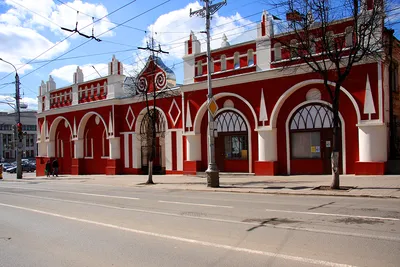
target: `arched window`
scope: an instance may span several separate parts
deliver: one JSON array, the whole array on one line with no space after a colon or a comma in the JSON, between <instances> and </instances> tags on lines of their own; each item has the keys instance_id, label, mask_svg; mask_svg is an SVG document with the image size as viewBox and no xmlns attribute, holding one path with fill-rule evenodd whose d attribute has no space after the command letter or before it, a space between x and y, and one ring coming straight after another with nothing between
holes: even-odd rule
<instances>
[{"instance_id":1,"label":"arched window","mask_svg":"<svg viewBox=\"0 0 400 267\"><path fill-rule=\"evenodd\" d=\"M240 115L235 112L231 111L227 111L220 114L216 117L215 123L217 124L218 138L223 138L224 146L224 151L225 159L246 160L248 159L248 137L247 126L244 120Z\"/></svg>"},{"instance_id":2,"label":"arched window","mask_svg":"<svg viewBox=\"0 0 400 267\"><path fill-rule=\"evenodd\" d=\"M239 52L235 52L234 55L234 69L239 69L240 67L240 65Z\"/></svg>"},{"instance_id":3,"label":"arched window","mask_svg":"<svg viewBox=\"0 0 400 267\"><path fill-rule=\"evenodd\" d=\"M277 61L282 59L281 52L281 44L279 43L277 43L274 45L274 49L275 61Z\"/></svg>"},{"instance_id":4,"label":"arched window","mask_svg":"<svg viewBox=\"0 0 400 267\"><path fill-rule=\"evenodd\" d=\"M252 49L249 49L247 53L247 65L249 66L253 66L254 64L254 53Z\"/></svg>"},{"instance_id":5,"label":"arched window","mask_svg":"<svg viewBox=\"0 0 400 267\"><path fill-rule=\"evenodd\" d=\"M349 27L346 27L345 32L345 46L347 47L351 47L353 44L353 29L350 25Z\"/></svg>"},{"instance_id":6,"label":"arched window","mask_svg":"<svg viewBox=\"0 0 400 267\"><path fill-rule=\"evenodd\" d=\"M323 129L329 129L333 128L333 113L329 107L317 104L315 105L309 105L301 107L292 117L290 121L291 154L293 158L321 158L321 145L328 145L321 143L321 134L323 133ZM328 146L331 146L330 142Z\"/></svg>"},{"instance_id":7,"label":"arched window","mask_svg":"<svg viewBox=\"0 0 400 267\"><path fill-rule=\"evenodd\" d=\"M226 69L226 57L225 55L221 55L221 60L220 58L221 62L221 71L225 71Z\"/></svg>"},{"instance_id":8,"label":"arched window","mask_svg":"<svg viewBox=\"0 0 400 267\"><path fill-rule=\"evenodd\" d=\"M298 56L298 52L297 41L296 39L292 39L290 42L290 57L293 58L297 57Z\"/></svg>"},{"instance_id":9,"label":"arched window","mask_svg":"<svg viewBox=\"0 0 400 267\"><path fill-rule=\"evenodd\" d=\"M201 76L203 73L202 65L202 61L201 60L197 62L197 76Z\"/></svg>"}]
</instances>

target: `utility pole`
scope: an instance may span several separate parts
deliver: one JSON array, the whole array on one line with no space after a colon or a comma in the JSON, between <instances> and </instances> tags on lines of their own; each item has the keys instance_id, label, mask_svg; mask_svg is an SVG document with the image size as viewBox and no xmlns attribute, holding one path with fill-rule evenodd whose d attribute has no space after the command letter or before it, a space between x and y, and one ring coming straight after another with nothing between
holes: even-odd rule
<instances>
[{"instance_id":1,"label":"utility pole","mask_svg":"<svg viewBox=\"0 0 400 267\"><path fill-rule=\"evenodd\" d=\"M15 129L16 129L15 133L16 141L16 156L17 168L16 172L17 176L17 179L22 179L22 149L23 147L22 142L23 134L22 129L22 125L20 121L20 91L19 84L20 86L19 77L16 67L11 63L1 58L0 57L0 61L2 61L10 65L14 68L16 73L15 78L15 84L16 94L15 92L16 104L15 108L16 116L16 125Z\"/></svg>"},{"instance_id":2,"label":"utility pole","mask_svg":"<svg viewBox=\"0 0 400 267\"><path fill-rule=\"evenodd\" d=\"M150 123L151 121L151 150L150 157L148 157L148 180L145 184L153 184L152 176L153 174L153 162L155 158L156 152L156 136L157 134L156 129L156 125L158 114L156 107L156 100L157 96L156 87L156 64L155 53L160 53L169 54L169 52L163 51L160 45L158 49L154 49L154 39L152 36L151 41L151 48L147 42L147 47L138 47L138 49L150 51L152 52L151 60L153 64L153 69L151 74L152 78L153 89L152 94L153 92L153 107L151 111L149 107L148 95L148 91L150 87L146 88L146 92L143 92L145 96L146 102L147 112L150 117L151 115Z\"/></svg>"},{"instance_id":3,"label":"utility pole","mask_svg":"<svg viewBox=\"0 0 400 267\"><path fill-rule=\"evenodd\" d=\"M205 6L201 9L193 12L190 9L190 16L196 15L202 17L206 19L206 25L207 45L207 68L208 102L209 106L213 100L212 88L211 71L211 63L210 40L210 25L211 15L215 14L222 6L226 5L226 0L213 4L211 0L203 0ZM215 128L213 115L209 109L208 116L208 134L209 144L208 167L206 171L207 181L207 187L219 187L219 170L216 164L215 157L215 141L214 132Z\"/></svg>"}]
</instances>

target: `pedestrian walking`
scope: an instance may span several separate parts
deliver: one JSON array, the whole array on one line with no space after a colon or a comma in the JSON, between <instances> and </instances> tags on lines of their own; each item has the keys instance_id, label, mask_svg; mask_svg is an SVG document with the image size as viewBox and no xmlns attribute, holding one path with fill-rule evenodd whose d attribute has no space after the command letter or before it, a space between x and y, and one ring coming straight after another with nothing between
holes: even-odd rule
<instances>
[{"instance_id":1,"label":"pedestrian walking","mask_svg":"<svg viewBox=\"0 0 400 267\"><path fill-rule=\"evenodd\" d=\"M57 159L54 159L53 163L52 161L53 174L53 178L54 176L58 177L59 164Z\"/></svg>"},{"instance_id":2,"label":"pedestrian walking","mask_svg":"<svg viewBox=\"0 0 400 267\"><path fill-rule=\"evenodd\" d=\"M46 163L45 168L45 172L47 177L50 177L51 169L51 164L49 159Z\"/></svg>"}]
</instances>

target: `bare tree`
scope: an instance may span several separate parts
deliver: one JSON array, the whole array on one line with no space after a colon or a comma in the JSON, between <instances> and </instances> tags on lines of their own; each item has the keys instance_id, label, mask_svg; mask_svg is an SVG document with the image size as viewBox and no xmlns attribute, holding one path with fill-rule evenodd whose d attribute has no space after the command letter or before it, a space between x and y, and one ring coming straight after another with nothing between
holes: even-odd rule
<instances>
[{"instance_id":1,"label":"bare tree","mask_svg":"<svg viewBox=\"0 0 400 267\"><path fill-rule=\"evenodd\" d=\"M144 67L145 72L140 73L135 77L130 77L130 82L125 84L126 86L128 95L141 98L146 108L146 114L142 117L139 137L142 144L146 144L142 148L142 157L148 162L148 179L146 184L154 184L153 179L153 175L154 161L160 152L158 148L157 137L165 137L165 126L166 122L163 116L157 109L157 104L160 99L177 95L180 93L173 90L172 91L169 82L169 77L162 75L157 75L157 67L163 67L168 70L168 67L164 66L160 59L156 54L169 52L162 51L160 45L158 49L154 49L154 39L151 39L151 45L148 44L145 48L140 47L138 48L152 52L147 63ZM175 77L173 73L171 74Z\"/></svg>"},{"instance_id":2,"label":"bare tree","mask_svg":"<svg viewBox=\"0 0 400 267\"><path fill-rule=\"evenodd\" d=\"M383 1L355 0L346 0L338 6L332 6L333 2L338 5L338 1L320 0L292 0L283 2L286 7L287 24L279 23L281 27L285 26L286 33L277 38L280 43L289 50L291 61L284 67L288 67L294 63L303 63L314 72L319 74L324 82L324 86L330 97L333 115L333 148L331 157L332 171L332 178L331 189L340 189L339 170L339 152L341 141L340 131L339 110L341 86L347 78L352 68L356 63L370 59L378 60L383 54L383 28L384 12ZM334 29L338 23L348 24L344 34L335 34Z\"/></svg>"}]
</instances>

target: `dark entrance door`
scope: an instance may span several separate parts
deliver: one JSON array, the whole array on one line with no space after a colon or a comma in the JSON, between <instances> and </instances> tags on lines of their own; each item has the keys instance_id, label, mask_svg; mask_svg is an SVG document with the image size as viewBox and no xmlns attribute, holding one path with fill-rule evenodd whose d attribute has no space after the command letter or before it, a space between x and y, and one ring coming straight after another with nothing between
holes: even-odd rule
<instances>
[{"instance_id":1,"label":"dark entrance door","mask_svg":"<svg viewBox=\"0 0 400 267\"><path fill-rule=\"evenodd\" d=\"M224 150L225 152L224 140L224 136L221 136L221 135L216 138L215 139L215 158L217 166L219 170L220 171L224 171L224 161L225 157Z\"/></svg>"}]
</instances>

